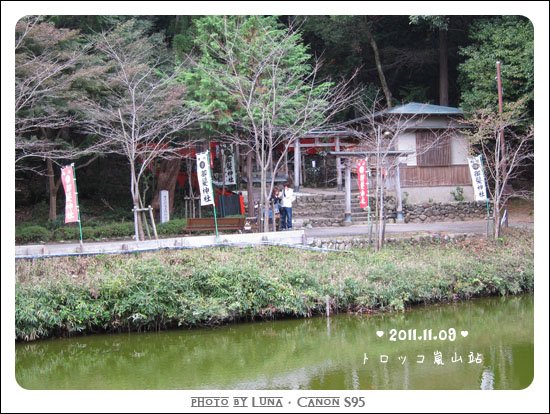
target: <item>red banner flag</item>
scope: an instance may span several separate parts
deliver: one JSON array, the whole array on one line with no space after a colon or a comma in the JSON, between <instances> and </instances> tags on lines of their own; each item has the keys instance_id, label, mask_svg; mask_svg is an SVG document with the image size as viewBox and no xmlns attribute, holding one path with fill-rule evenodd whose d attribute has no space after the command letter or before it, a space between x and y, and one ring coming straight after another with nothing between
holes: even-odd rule
<instances>
[{"instance_id":1,"label":"red banner flag","mask_svg":"<svg viewBox=\"0 0 550 414\"><path fill-rule=\"evenodd\" d=\"M369 204L368 180L367 175L366 160L362 159L357 161L356 168L358 180L358 184L360 195L360 208L366 208Z\"/></svg>"},{"instance_id":2,"label":"red banner flag","mask_svg":"<svg viewBox=\"0 0 550 414\"><path fill-rule=\"evenodd\" d=\"M77 199L76 196L76 186L75 186L73 170L72 166L67 166L61 169L61 177L66 196L65 215L65 223L78 222L79 220Z\"/></svg>"}]
</instances>

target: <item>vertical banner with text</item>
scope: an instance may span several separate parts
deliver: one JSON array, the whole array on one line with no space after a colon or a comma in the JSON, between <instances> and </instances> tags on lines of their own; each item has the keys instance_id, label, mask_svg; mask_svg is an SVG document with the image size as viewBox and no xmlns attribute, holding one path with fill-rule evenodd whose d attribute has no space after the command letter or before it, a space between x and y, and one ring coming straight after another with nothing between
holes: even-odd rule
<instances>
[{"instance_id":1,"label":"vertical banner with text","mask_svg":"<svg viewBox=\"0 0 550 414\"><path fill-rule=\"evenodd\" d=\"M165 190L161 190L160 193L160 219L161 223L169 222L170 218L170 214L169 195L169 191Z\"/></svg>"},{"instance_id":2,"label":"vertical banner with text","mask_svg":"<svg viewBox=\"0 0 550 414\"><path fill-rule=\"evenodd\" d=\"M66 197L65 214L65 223L77 222L79 221L78 208L76 193L76 189L73 171L73 167L69 165L61 169L61 176L62 182Z\"/></svg>"},{"instance_id":3,"label":"vertical banner with text","mask_svg":"<svg viewBox=\"0 0 550 414\"><path fill-rule=\"evenodd\" d=\"M358 160L356 166L360 196L360 208L364 208L368 207L369 201L369 194L367 173L366 164L366 159L361 159L363 160Z\"/></svg>"},{"instance_id":4,"label":"vertical banner with text","mask_svg":"<svg viewBox=\"0 0 550 414\"><path fill-rule=\"evenodd\" d=\"M472 158L468 158L468 162L471 176L475 199L475 201L486 201L487 199L485 180L484 174L482 166L481 155Z\"/></svg>"},{"instance_id":5,"label":"vertical banner with text","mask_svg":"<svg viewBox=\"0 0 550 414\"><path fill-rule=\"evenodd\" d=\"M201 206L212 205L214 204L214 197L212 189L212 184L210 166L208 158L208 151L206 151L201 153L197 153L197 175L199 183L201 198Z\"/></svg>"},{"instance_id":6,"label":"vertical banner with text","mask_svg":"<svg viewBox=\"0 0 550 414\"><path fill-rule=\"evenodd\" d=\"M227 145L222 145L222 151L224 167L224 184L229 185L236 185L235 164L235 160L233 148L233 145L229 145L225 144Z\"/></svg>"}]
</instances>

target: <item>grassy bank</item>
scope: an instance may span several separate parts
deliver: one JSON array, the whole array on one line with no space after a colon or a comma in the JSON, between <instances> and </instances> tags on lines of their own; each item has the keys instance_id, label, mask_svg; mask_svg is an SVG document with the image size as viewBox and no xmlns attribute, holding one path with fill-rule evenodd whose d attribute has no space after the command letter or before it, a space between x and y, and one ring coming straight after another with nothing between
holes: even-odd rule
<instances>
[{"instance_id":1,"label":"grassy bank","mask_svg":"<svg viewBox=\"0 0 550 414\"><path fill-rule=\"evenodd\" d=\"M307 316L324 311L327 295L333 311L372 311L403 310L411 305L465 299L476 296L517 294L534 290L533 232L510 230L505 238L494 242L483 239L468 239L458 244L438 245L411 245L406 243L390 246L379 254L365 249L355 250L350 253L323 253L276 247L202 249L127 255L16 261L16 338L26 340L84 332L120 331L161 329L178 326L208 325L242 319L267 318L282 316Z\"/></svg>"}]
</instances>

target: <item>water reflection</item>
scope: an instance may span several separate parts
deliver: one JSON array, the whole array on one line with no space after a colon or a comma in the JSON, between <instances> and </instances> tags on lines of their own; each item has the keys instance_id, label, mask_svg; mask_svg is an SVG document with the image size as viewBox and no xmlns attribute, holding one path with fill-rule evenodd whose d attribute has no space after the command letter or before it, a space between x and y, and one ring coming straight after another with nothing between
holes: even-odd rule
<instances>
[{"instance_id":1,"label":"water reflection","mask_svg":"<svg viewBox=\"0 0 550 414\"><path fill-rule=\"evenodd\" d=\"M494 374L489 368L485 368L482 373L481 380L481 384L480 388L483 390L493 390L494 388Z\"/></svg>"},{"instance_id":2,"label":"water reflection","mask_svg":"<svg viewBox=\"0 0 550 414\"><path fill-rule=\"evenodd\" d=\"M32 389L520 389L529 385L533 375L533 297L522 297L485 299L459 304L420 308L402 314L366 316L337 315L328 320L324 318L240 324L212 329L182 330L143 334L100 335L16 345L16 377L21 386ZM457 336L456 341L389 341L387 335L377 338L376 331L432 329L434 333L451 328L469 331L468 337ZM481 363L469 363L469 354L482 355ZM434 364L434 352L441 352L443 365ZM460 354L462 362L455 361Z\"/></svg>"}]
</instances>

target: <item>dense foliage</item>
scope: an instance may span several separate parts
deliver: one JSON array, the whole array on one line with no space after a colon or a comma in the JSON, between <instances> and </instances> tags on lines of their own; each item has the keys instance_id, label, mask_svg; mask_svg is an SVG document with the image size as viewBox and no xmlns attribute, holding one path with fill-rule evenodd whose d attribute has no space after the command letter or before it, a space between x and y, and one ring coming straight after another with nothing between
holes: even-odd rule
<instances>
[{"instance_id":1,"label":"dense foliage","mask_svg":"<svg viewBox=\"0 0 550 414\"><path fill-rule=\"evenodd\" d=\"M293 250L286 248L225 248L80 258L59 258L44 260L21 260L16 263L16 338L23 340L32 340L53 335L69 335L82 332L152 330L180 326L211 325L239 319L269 318L281 316L308 316L325 311L327 295L334 311L354 311L403 310L410 305L464 299L477 296L517 294L523 292L532 292L534 280L533 243L532 232L513 231L506 238L493 242L483 239L468 239L461 243L442 246L399 244L378 253L363 249L345 253L328 253Z\"/></svg>"},{"instance_id":2,"label":"dense foliage","mask_svg":"<svg viewBox=\"0 0 550 414\"><path fill-rule=\"evenodd\" d=\"M140 172L142 156L136 155L140 142L124 156L139 165L121 165L112 148L97 147L100 135L123 118L125 131L139 120L146 120L146 126L158 123L159 115L186 107L199 109L204 118L180 132L177 139L223 138L239 124L246 130L250 124L245 118L263 120L268 109L280 106L271 126L281 129L293 122L310 91L313 103L341 78L348 79L357 71L351 86L364 88L364 100L380 88L382 73L394 103L415 101L437 103L443 75L440 69L443 53L447 60L449 106L461 105L469 112L497 106L495 62L501 60L505 104L525 97L526 109L532 110L534 83L533 51L534 35L532 24L521 16L251 16L46 16L39 18L28 16L19 21L16 28L16 208L30 206L46 199L50 204L49 220L55 220L63 199L59 196L59 166L77 161L81 198L89 197L98 205L110 205L118 211L122 199L126 210L130 199L134 204L138 192L127 183L133 168ZM130 89L124 90L118 77L122 64L99 47L101 36L130 53L120 55L137 57L125 68L129 80L140 79L138 74L157 80L165 79L177 67L180 85L160 83L159 88L172 91L163 103L156 95L147 101L149 89L128 82ZM255 81L249 107L245 107L231 88L237 80L252 81L265 57L277 49L286 49L277 68L286 70L272 78L267 69ZM131 178L140 182L141 202L148 205L156 179L145 167L142 176ZM236 54L232 58L239 63L231 71L219 50L220 43ZM304 89L317 61L322 62L311 90ZM118 163L108 180L96 180L104 167ZM350 119L359 115L351 106L338 114L339 119ZM133 114L123 110L132 106L128 90L136 90ZM323 122L323 116L309 118L304 127ZM83 102L95 102L97 111L83 109ZM377 44L379 63L375 58L372 45ZM102 190L103 185L115 186L117 191ZM272 94L272 81L276 81L277 95ZM445 50L439 41L445 32ZM156 136L146 144L159 144ZM104 162L91 162L98 154ZM109 116L99 110L111 109Z\"/></svg>"},{"instance_id":3,"label":"dense foliage","mask_svg":"<svg viewBox=\"0 0 550 414\"><path fill-rule=\"evenodd\" d=\"M496 78L496 61L500 61L502 66L502 75L503 93L505 102L514 102L524 98L526 102L526 108L532 109L534 95L534 31L532 23L527 18L516 16L505 16L503 17L479 20L472 25L469 31L470 44L462 48L460 53L465 59L459 66L459 81L461 89L461 103L464 109L471 112L479 109L492 108L496 111L498 104Z\"/></svg>"},{"instance_id":4,"label":"dense foliage","mask_svg":"<svg viewBox=\"0 0 550 414\"><path fill-rule=\"evenodd\" d=\"M287 28L281 24L273 17L253 16L249 17L237 16L224 17L220 16L210 16L194 20L193 43L195 47L192 58L197 60L190 71L182 73L181 80L188 88L189 99L202 109L205 114L214 115L217 125L242 124L249 110L258 121L264 114L263 108L283 106L283 110L276 110L281 115L275 121L276 126L284 127L295 120L293 116L306 99L305 94L309 91L303 81L312 72L311 57L298 32L289 35ZM268 93L274 80L277 84L277 95L273 102L273 96ZM243 98L240 94L247 94L246 99L253 103L249 108L242 106ZM273 60L269 58L277 48L282 50ZM326 88L326 84L321 84L319 89Z\"/></svg>"}]
</instances>

